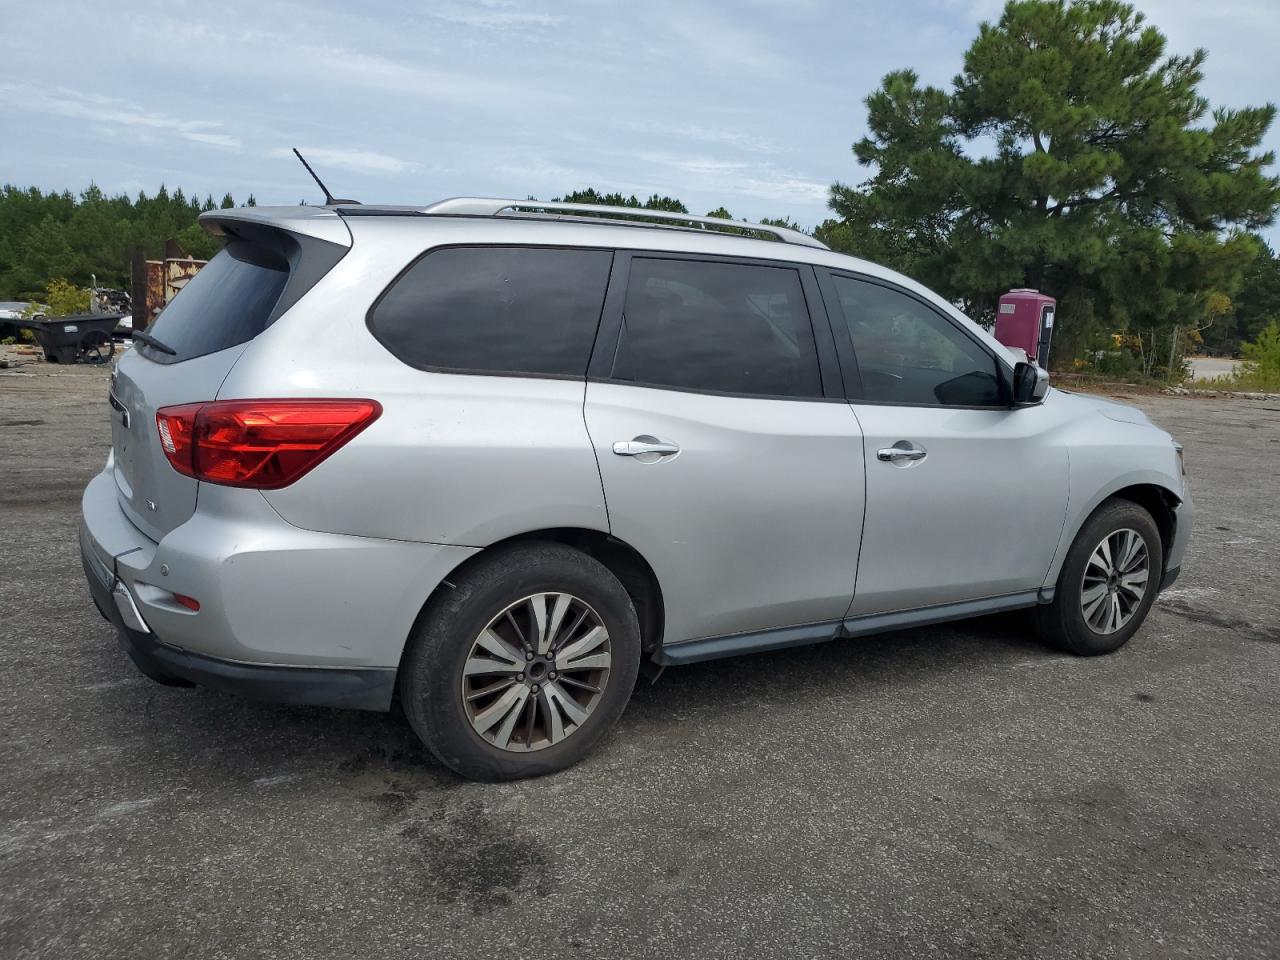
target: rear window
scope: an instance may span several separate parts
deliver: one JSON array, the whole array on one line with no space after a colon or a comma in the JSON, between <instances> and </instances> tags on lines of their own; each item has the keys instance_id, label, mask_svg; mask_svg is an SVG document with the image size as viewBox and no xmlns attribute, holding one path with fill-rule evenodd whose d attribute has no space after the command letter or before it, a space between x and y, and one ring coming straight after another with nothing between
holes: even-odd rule
<instances>
[{"instance_id":1,"label":"rear window","mask_svg":"<svg viewBox=\"0 0 1280 960\"><path fill-rule=\"evenodd\" d=\"M264 330L289 278L289 264L282 255L260 245L238 241L229 244L198 272L162 311L147 332L174 350L177 355L170 357L148 347L147 355L163 362L175 362L205 355L247 342Z\"/></svg>"},{"instance_id":2,"label":"rear window","mask_svg":"<svg viewBox=\"0 0 1280 960\"><path fill-rule=\"evenodd\" d=\"M368 326L376 338L400 360L416 368L455 372L584 377L607 287L612 255L609 251L547 248L457 247L434 250L415 263L392 284L370 311Z\"/></svg>"}]
</instances>

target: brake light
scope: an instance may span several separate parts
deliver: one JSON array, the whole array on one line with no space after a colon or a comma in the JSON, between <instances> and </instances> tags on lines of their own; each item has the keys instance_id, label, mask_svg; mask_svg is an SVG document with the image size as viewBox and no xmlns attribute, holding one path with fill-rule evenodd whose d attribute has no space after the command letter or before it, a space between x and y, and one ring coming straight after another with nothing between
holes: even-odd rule
<instances>
[{"instance_id":1,"label":"brake light","mask_svg":"<svg viewBox=\"0 0 1280 960\"><path fill-rule=\"evenodd\" d=\"M156 416L161 445L172 466L180 473L205 482L258 489L276 489L289 485L319 464L380 416L382 409L377 401L365 399L296 399L292 400L233 400L179 405L158 410Z\"/></svg>"}]
</instances>

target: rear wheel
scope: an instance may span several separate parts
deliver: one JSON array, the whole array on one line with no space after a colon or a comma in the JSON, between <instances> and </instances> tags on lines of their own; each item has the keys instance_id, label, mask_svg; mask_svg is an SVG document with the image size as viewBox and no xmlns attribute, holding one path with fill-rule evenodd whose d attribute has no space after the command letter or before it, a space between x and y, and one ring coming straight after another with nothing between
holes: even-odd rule
<instances>
[{"instance_id":1,"label":"rear wheel","mask_svg":"<svg viewBox=\"0 0 1280 960\"><path fill-rule=\"evenodd\" d=\"M505 548L471 566L433 599L416 627L400 675L401 703L413 729L442 762L463 776L483 780L509 780L549 773L583 759L622 713L637 677L641 648L637 614L623 586L606 567L582 552L557 543L528 543Z\"/></svg>"},{"instance_id":2,"label":"rear wheel","mask_svg":"<svg viewBox=\"0 0 1280 960\"><path fill-rule=\"evenodd\" d=\"M1142 507L1128 500L1112 500L1101 506L1085 524L1068 553L1059 578L1053 603L1036 609L1038 630L1047 642L1078 655L1100 655L1119 649L1134 635L1144 621L1154 601L1163 572L1163 549L1159 531L1151 515Z\"/></svg>"}]
</instances>

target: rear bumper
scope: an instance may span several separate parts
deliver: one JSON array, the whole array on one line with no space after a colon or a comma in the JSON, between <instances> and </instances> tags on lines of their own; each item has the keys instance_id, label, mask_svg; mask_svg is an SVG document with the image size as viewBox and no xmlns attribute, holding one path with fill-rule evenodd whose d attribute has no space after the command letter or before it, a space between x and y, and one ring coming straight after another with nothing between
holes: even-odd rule
<instances>
[{"instance_id":1,"label":"rear bumper","mask_svg":"<svg viewBox=\"0 0 1280 960\"><path fill-rule=\"evenodd\" d=\"M115 630L122 647L137 668L150 678L168 684L207 686L259 700L367 710L388 710L396 687L396 671L391 668L350 669L315 667L283 667L272 664L240 663L191 652L163 643L148 626L146 632L128 625L122 605L132 603L132 595L94 553L81 524L81 560L93 603ZM133 617L142 618L136 604L132 604Z\"/></svg>"},{"instance_id":2,"label":"rear bumper","mask_svg":"<svg viewBox=\"0 0 1280 960\"><path fill-rule=\"evenodd\" d=\"M284 666L241 663L189 652L160 641L153 632L144 632L127 625L114 591L122 584L105 568L85 542L81 526L81 556L91 595L98 609L115 627L120 645L142 673L162 683L206 686L261 700L285 703L320 705L377 711L389 710L397 675L395 669L352 669Z\"/></svg>"},{"instance_id":3,"label":"rear bumper","mask_svg":"<svg viewBox=\"0 0 1280 960\"><path fill-rule=\"evenodd\" d=\"M280 519L256 491L203 487L199 511L157 544L131 523L120 509L110 468L91 481L82 500L80 546L86 577L95 603L120 634L120 643L143 672L161 681L195 683L267 700L379 710L389 709L400 655L419 610L438 582L476 549L336 535L299 529ZM174 592L199 599L199 612L189 611L173 601Z\"/></svg>"}]
</instances>

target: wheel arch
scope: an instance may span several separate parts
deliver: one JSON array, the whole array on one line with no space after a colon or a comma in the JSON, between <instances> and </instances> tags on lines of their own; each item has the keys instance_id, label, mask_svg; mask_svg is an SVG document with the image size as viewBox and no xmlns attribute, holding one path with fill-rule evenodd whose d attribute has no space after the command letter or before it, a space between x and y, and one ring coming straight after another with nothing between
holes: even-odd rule
<instances>
[{"instance_id":1,"label":"wheel arch","mask_svg":"<svg viewBox=\"0 0 1280 960\"><path fill-rule=\"evenodd\" d=\"M555 527L528 531L495 541L459 563L449 572L424 601L419 614L419 619L441 591L451 589L454 579L476 564L484 562L497 551L514 544L539 541L561 543L582 551L600 562L618 578L635 606L640 624L642 648L646 655L661 648L665 618L665 608L660 584L650 564L636 549L626 542L601 531L578 527Z\"/></svg>"},{"instance_id":2,"label":"wheel arch","mask_svg":"<svg viewBox=\"0 0 1280 960\"><path fill-rule=\"evenodd\" d=\"M1056 555L1043 585L1051 589L1056 583L1067 555L1080 532L1094 514L1111 500L1126 500L1142 507L1152 516L1162 539L1162 561L1167 565L1174 542L1178 521L1177 508L1183 498L1163 480L1162 476L1142 476L1127 478L1096 494L1087 507L1076 514L1064 528Z\"/></svg>"},{"instance_id":3,"label":"wheel arch","mask_svg":"<svg viewBox=\"0 0 1280 960\"><path fill-rule=\"evenodd\" d=\"M1162 560L1167 564L1176 531L1177 519L1176 507L1180 500L1172 491L1160 485L1147 483L1125 487L1111 494L1103 502L1120 499L1132 502L1144 508L1153 518L1160 533L1162 544ZM1098 508L1090 513L1091 517Z\"/></svg>"}]
</instances>

